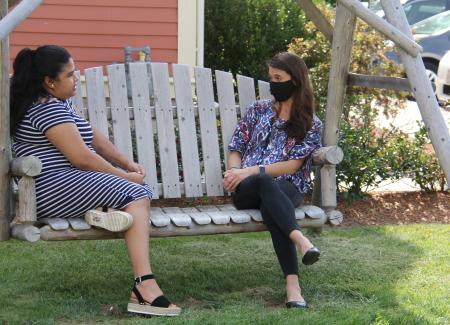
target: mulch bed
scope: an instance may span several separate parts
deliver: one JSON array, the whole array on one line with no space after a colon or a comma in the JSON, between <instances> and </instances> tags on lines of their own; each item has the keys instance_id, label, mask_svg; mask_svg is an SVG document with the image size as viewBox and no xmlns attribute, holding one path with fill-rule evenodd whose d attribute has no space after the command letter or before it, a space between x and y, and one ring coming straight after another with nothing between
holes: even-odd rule
<instances>
[{"instance_id":1,"label":"mulch bed","mask_svg":"<svg viewBox=\"0 0 450 325\"><path fill-rule=\"evenodd\" d=\"M338 210L344 214L344 226L349 225L369 225L392 224L427 223L450 223L450 192L434 192L430 193L424 192L381 192L370 194L366 199L355 201L350 204L343 202L338 203Z\"/></svg>"},{"instance_id":2,"label":"mulch bed","mask_svg":"<svg viewBox=\"0 0 450 325\"><path fill-rule=\"evenodd\" d=\"M369 225L398 224L421 223L450 223L450 192L444 192L431 193L423 192L378 192L369 194L364 199L351 202L342 201L338 203L338 210L344 214L344 223L340 226ZM171 199L157 200L152 202L152 207L169 207L173 206L184 207L189 207L208 204L206 205L226 204L231 203L230 197L210 197L208 198L184 199ZM306 203L310 198L306 198Z\"/></svg>"}]
</instances>

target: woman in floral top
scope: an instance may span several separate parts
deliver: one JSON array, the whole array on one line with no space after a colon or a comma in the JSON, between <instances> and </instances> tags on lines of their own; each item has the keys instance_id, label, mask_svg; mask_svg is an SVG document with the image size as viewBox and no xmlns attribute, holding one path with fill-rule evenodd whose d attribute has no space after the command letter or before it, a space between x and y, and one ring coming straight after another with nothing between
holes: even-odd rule
<instances>
[{"instance_id":1,"label":"woman in floral top","mask_svg":"<svg viewBox=\"0 0 450 325\"><path fill-rule=\"evenodd\" d=\"M313 264L319 259L320 253L301 232L295 218L295 208L303 203L303 196L307 190L312 161L311 156L312 152L321 146L321 133L322 123L314 114L314 102L312 89L305 63L295 54L284 52L274 56L269 64L270 90L275 99L257 101L248 107L245 114L240 121L229 144L228 170L224 174L224 188L232 193L233 203L239 209L260 209L263 219L271 234L273 245L286 280L287 300L286 307L305 308L307 305L301 294L298 277L297 248L302 256L302 262L307 265Z\"/></svg>"}]
</instances>

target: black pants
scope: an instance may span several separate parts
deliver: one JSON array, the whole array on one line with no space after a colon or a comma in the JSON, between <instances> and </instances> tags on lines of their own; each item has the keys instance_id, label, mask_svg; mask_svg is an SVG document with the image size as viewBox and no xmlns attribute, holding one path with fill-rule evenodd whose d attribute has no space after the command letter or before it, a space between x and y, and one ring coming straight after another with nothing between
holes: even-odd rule
<instances>
[{"instance_id":1,"label":"black pants","mask_svg":"<svg viewBox=\"0 0 450 325\"><path fill-rule=\"evenodd\" d=\"M265 173L249 176L240 183L232 197L234 205L238 209L260 209L262 217L270 232L275 251L283 272L285 276L292 274L298 274L297 254L295 245L289 236L292 231L299 228L295 218L295 207L299 206L303 201L303 195L291 182L284 180L277 180Z\"/></svg>"}]
</instances>

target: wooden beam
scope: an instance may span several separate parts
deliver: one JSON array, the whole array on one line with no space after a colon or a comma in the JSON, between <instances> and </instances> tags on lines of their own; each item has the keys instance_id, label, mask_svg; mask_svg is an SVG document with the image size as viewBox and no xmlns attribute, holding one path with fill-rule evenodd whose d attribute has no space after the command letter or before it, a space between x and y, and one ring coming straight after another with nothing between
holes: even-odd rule
<instances>
[{"instance_id":1,"label":"wooden beam","mask_svg":"<svg viewBox=\"0 0 450 325\"><path fill-rule=\"evenodd\" d=\"M424 122L426 126L437 157L446 176L447 184L450 184L450 134L445 121L442 115L435 95L426 73L423 61L420 57L412 57L405 52L399 49L399 55L407 74L417 103ZM388 21L402 31L412 39L412 34L404 12L399 0L380 0Z\"/></svg>"},{"instance_id":2,"label":"wooden beam","mask_svg":"<svg viewBox=\"0 0 450 325\"><path fill-rule=\"evenodd\" d=\"M2 40L21 23L41 4L43 0L25 0L27 1L22 1L7 15L3 15L0 24L0 40Z\"/></svg>"},{"instance_id":3,"label":"wooden beam","mask_svg":"<svg viewBox=\"0 0 450 325\"><path fill-rule=\"evenodd\" d=\"M411 56L416 57L419 53L423 51L422 47L415 42L411 39L404 33L378 16L370 10L363 6L359 1L355 0L337 0L354 14L363 20L378 31L394 42L398 46L411 55Z\"/></svg>"},{"instance_id":4,"label":"wooden beam","mask_svg":"<svg viewBox=\"0 0 450 325\"><path fill-rule=\"evenodd\" d=\"M229 223L222 225L211 224L205 225L199 225L192 223L187 227L178 227L172 224L165 227L150 227L150 237L194 236L201 235L227 234L234 233L254 232L259 231L267 231L266 225L261 222L252 221L242 224ZM123 237L123 233L115 233L100 229L94 228L87 230L77 231L70 228L65 230L60 230L56 231L51 229L49 225L40 228L40 238L47 241L68 240L82 240L105 239L114 239ZM326 221L326 216L316 219L308 218L298 220L298 224L303 228L321 228Z\"/></svg>"},{"instance_id":5,"label":"wooden beam","mask_svg":"<svg viewBox=\"0 0 450 325\"><path fill-rule=\"evenodd\" d=\"M28 156L26 157L21 157L12 159L10 166L11 174L18 176L29 176L31 177L39 175L42 169L42 164L38 157L32 156Z\"/></svg>"},{"instance_id":6,"label":"wooden beam","mask_svg":"<svg viewBox=\"0 0 450 325\"><path fill-rule=\"evenodd\" d=\"M349 66L350 66L352 46L356 20L356 16L345 7L338 3L336 10L336 15L334 32L333 37L331 66L328 87L328 92L323 143L324 146L336 146L338 142L339 129L340 119L342 112L346 90ZM327 211L333 210L337 207L336 194L336 174L334 165L324 165L321 169L321 183L322 207Z\"/></svg>"},{"instance_id":7,"label":"wooden beam","mask_svg":"<svg viewBox=\"0 0 450 325\"><path fill-rule=\"evenodd\" d=\"M341 162L343 158L344 154L341 148L337 146L330 146L328 147L323 147L317 150L313 153L313 162L316 164L330 164L335 165Z\"/></svg>"},{"instance_id":8,"label":"wooden beam","mask_svg":"<svg viewBox=\"0 0 450 325\"><path fill-rule=\"evenodd\" d=\"M353 73L349 73L347 81L347 86L355 86L372 88L376 88L392 90L399 91L406 91L411 92L411 88L408 79L404 78L389 77L381 76L374 76L358 74Z\"/></svg>"},{"instance_id":9,"label":"wooden beam","mask_svg":"<svg viewBox=\"0 0 450 325\"><path fill-rule=\"evenodd\" d=\"M18 183L19 202L18 215L18 223L33 223L37 221L36 208L36 199L35 182L33 178L28 176L23 176Z\"/></svg>"},{"instance_id":10,"label":"wooden beam","mask_svg":"<svg viewBox=\"0 0 450 325\"><path fill-rule=\"evenodd\" d=\"M40 238L40 229L30 224L16 224L12 226L11 231L12 237L17 239L31 242L35 242L39 240Z\"/></svg>"},{"instance_id":11,"label":"wooden beam","mask_svg":"<svg viewBox=\"0 0 450 325\"><path fill-rule=\"evenodd\" d=\"M305 13L308 19L311 20L321 33L331 42L333 37L333 27L327 19L321 12L314 4L311 0L297 0L298 3Z\"/></svg>"},{"instance_id":12,"label":"wooden beam","mask_svg":"<svg viewBox=\"0 0 450 325\"><path fill-rule=\"evenodd\" d=\"M9 224L11 204L11 188L9 170L9 163L11 159L10 143L9 110L9 42L8 38L0 40L0 241L9 239L9 233L10 231ZM6 16L8 11L8 0L0 0L0 18Z\"/></svg>"}]
</instances>

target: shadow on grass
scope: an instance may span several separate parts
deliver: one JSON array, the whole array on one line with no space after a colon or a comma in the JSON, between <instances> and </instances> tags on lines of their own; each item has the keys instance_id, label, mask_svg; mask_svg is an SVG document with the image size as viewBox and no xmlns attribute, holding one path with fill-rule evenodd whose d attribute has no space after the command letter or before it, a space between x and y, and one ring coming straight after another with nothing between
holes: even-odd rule
<instances>
[{"instance_id":1,"label":"shadow on grass","mask_svg":"<svg viewBox=\"0 0 450 325\"><path fill-rule=\"evenodd\" d=\"M428 312L408 301L408 289L400 290L398 284L405 282L417 263L424 255L416 240L415 232L406 227L367 227L326 230L323 235L311 239L324 252L320 262L310 267L300 266L300 275L303 294L312 307L308 310L285 310L284 305L285 295L283 278L271 245L268 233L156 239L151 241L153 269L160 285L169 297L184 308L183 316L169 320L171 324L197 323L202 324L385 324L426 324L435 322L428 318ZM123 241L110 241L56 242L51 243L41 242L33 244L12 241L0 243L0 293L0 321L26 323L93 323L97 322L137 324L149 321L139 317L130 317L125 310L132 283L132 277ZM152 318L152 324L167 323L168 319ZM428 233L435 228L427 228Z\"/></svg>"}]
</instances>

